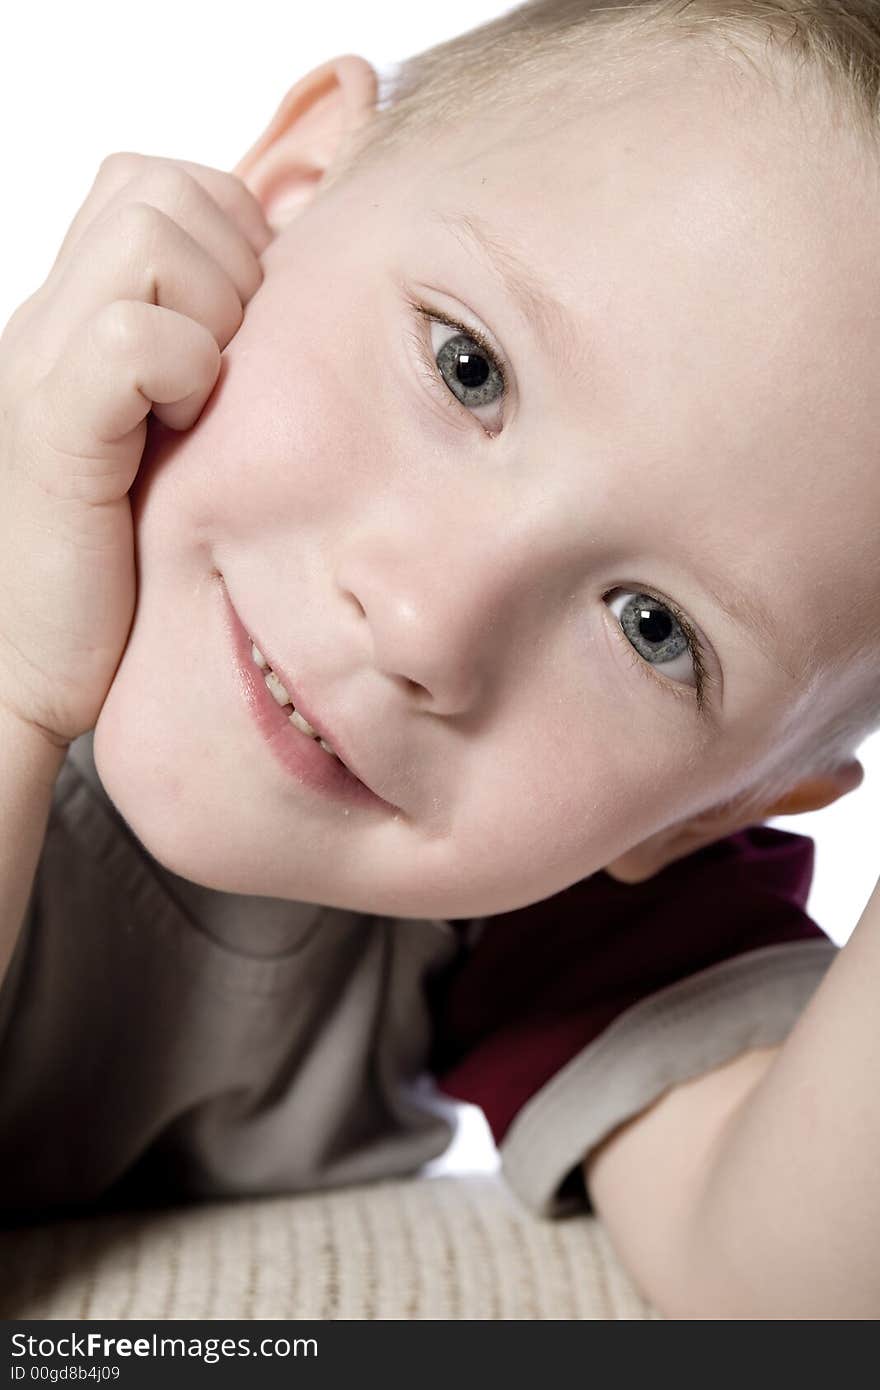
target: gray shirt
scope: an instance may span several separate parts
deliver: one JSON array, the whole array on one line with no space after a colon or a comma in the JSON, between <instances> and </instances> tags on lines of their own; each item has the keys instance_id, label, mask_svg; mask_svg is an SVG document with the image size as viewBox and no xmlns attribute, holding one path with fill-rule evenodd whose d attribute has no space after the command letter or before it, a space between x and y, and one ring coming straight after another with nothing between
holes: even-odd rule
<instances>
[{"instance_id":1,"label":"gray shirt","mask_svg":"<svg viewBox=\"0 0 880 1390\"><path fill-rule=\"evenodd\" d=\"M0 996L0 1202L5 1218L46 1208L292 1192L413 1173L445 1150L454 1132L454 1105L438 1093L425 1069L433 1037L426 985L461 950L457 929L443 920L386 917L285 900L228 894L193 884L159 865L119 814L96 774L89 733L73 743L57 778L46 834L24 922ZM749 1048L783 1039L837 951L814 927L810 936L742 952L636 1001L570 1056L528 1099L499 1144L503 1173L526 1205L553 1216L587 1201L582 1185L565 1183L593 1143L675 1084Z\"/></svg>"},{"instance_id":2,"label":"gray shirt","mask_svg":"<svg viewBox=\"0 0 880 1390\"><path fill-rule=\"evenodd\" d=\"M412 1171L447 1148L453 1129L450 1119L427 1104L419 1076L430 1039L430 1021L420 985L426 972L449 959L457 947L453 929L443 921L387 918L310 904L212 891L178 877L154 860L120 816L97 777L90 733L74 742L57 778L45 840L23 926L0 999L0 1201L18 1207L92 1202L125 1175L126 1196L142 1188L198 1196L267 1193L352 1183Z\"/></svg>"}]
</instances>

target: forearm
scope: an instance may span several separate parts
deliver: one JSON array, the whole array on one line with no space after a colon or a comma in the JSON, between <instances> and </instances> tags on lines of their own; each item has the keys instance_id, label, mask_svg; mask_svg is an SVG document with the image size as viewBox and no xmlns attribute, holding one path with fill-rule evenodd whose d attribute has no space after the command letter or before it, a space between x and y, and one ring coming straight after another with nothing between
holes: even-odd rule
<instances>
[{"instance_id":1,"label":"forearm","mask_svg":"<svg viewBox=\"0 0 880 1390\"><path fill-rule=\"evenodd\" d=\"M23 920L46 829L53 787L65 755L61 748L55 748L35 730L30 730L0 707L0 984L5 976Z\"/></svg>"},{"instance_id":2,"label":"forearm","mask_svg":"<svg viewBox=\"0 0 880 1390\"><path fill-rule=\"evenodd\" d=\"M851 937L839 953L769 1070L719 1134L689 1229L686 1317L755 1318L880 1318L880 882Z\"/></svg>"}]
</instances>

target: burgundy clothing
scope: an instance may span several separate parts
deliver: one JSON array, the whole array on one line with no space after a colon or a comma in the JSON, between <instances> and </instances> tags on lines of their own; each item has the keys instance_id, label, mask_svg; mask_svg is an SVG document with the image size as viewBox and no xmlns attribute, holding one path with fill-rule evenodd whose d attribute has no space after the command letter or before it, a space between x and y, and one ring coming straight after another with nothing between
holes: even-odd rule
<instances>
[{"instance_id":1,"label":"burgundy clothing","mask_svg":"<svg viewBox=\"0 0 880 1390\"><path fill-rule=\"evenodd\" d=\"M482 1107L499 1144L517 1112L536 1091L628 1007L676 981L743 952L786 941L828 939L805 911L814 865L813 839L757 824L671 864L643 883L624 884L602 870L542 902L485 919L479 938L430 989L435 1032L430 1064L447 1094Z\"/></svg>"},{"instance_id":2,"label":"burgundy clothing","mask_svg":"<svg viewBox=\"0 0 880 1390\"><path fill-rule=\"evenodd\" d=\"M482 1107L498 1145L502 1145L519 1111L571 1060L588 1051L610 1025L642 1001L733 958L786 943L818 943L825 959L836 949L805 909L814 867L814 841L809 838L758 823L672 863L643 883L625 884L601 870L547 900L474 923L476 939L428 988L434 1026L430 1065L444 1094Z\"/></svg>"}]
</instances>

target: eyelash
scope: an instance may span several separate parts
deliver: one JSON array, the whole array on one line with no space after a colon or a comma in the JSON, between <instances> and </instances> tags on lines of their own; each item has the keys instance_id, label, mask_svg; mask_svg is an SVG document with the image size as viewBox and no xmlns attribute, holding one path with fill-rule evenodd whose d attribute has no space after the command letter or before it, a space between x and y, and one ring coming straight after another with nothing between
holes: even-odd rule
<instances>
[{"instance_id":1,"label":"eyelash","mask_svg":"<svg viewBox=\"0 0 880 1390\"><path fill-rule=\"evenodd\" d=\"M478 418L458 400L440 376L425 335L425 328L432 320L441 323L473 341L495 368L503 386L502 407L508 389L509 373L506 363L478 329L469 326L442 311L432 309L407 295L406 302L416 316L417 324L415 331L408 335L416 350L419 363L428 382L435 394L440 393L453 408L474 420ZM491 435L495 432L485 431Z\"/></svg>"},{"instance_id":2,"label":"eyelash","mask_svg":"<svg viewBox=\"0 0 880 1390\"><path fill-rule=\"evenodd\" d=\"M406 302L418 321L415 330L408 335L416 350L418 360L429 385L435 394L442 395L453 408L474 419L472 412L460 403L441 379L423 329L432 321L440 322L472 340L497 370L506 396L509 375L506 363L478 329L469 326L442 311L433 310L413 297L406 296ZM706 705L706 689L712 678L709 674L702 645L686 616L673 602L644 588L631 591L643 593L669 610L677 620L685 636L695 675L695 697L698 712L703 715ZM656 675L651 665L640 656L626 639L622 627L618 624L622 639L632 658L632 664L656 685L680 699L691 701L695 698L685 693L690 687Z\"/></svg>"},{"instance_id":3,"label":"eyelash","mask_svg":"<svg viewBox=\"0 0 880 1390\"><path fill-rule=\"evenodd\" d=\"M695 679L694 696L686 692L691 689L682 682L673 681L657 675L651 664L643 659L627 639L620 624L615 620L621 639L632 658L632 663L654 683L671 692L676 698L691 701L695 698L698 712L702 715L706 708L706 691L713 679L707 668L703 647L689 621L682 611L670 600L643 587L616 586L613 590L608 590L605 597L617 589L633 593L642 593L672 613L683 631L694 668Z\"/></svg>"}]
</instances>

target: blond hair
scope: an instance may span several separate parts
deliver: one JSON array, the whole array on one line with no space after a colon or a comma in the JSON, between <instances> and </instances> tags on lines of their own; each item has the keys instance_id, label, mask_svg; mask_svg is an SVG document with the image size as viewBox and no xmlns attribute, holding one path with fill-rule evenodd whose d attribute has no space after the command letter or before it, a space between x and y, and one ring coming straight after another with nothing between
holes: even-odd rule
<instances>
[{"instance_id":1,"label":"blond hair","mask_svg":"<svg viewBox=\"0 0 880 1390\"><path fill-rule=\"evenodd\" d=\"M382 76L378 103L372 119L352 132L338 168L379 159L413 139L429 137L467 118L469 111L492 109L521 112L546 108L555 120L563 109L575 109L593 92L624 94L648 74L662 75L672 54L687 53L723 59L732 70L745 66L775 90L785 77L822 78L821 88L843 123L874 145L880 134L880 3L876 0L656 0L615 0L601 5L589 0L527 0L492 20L404 60ZM548 82L563 75L573 80L552 84L548 103Z\"/></svg>"},{"instance_id":2,"label":"blond hair","mask_svg":"<svg viewBox=\"0 0 880 1390\"><path fill-rule=\"evenodd\" d=\"M880 0L644 0L598 4L590 0L526 0L492 20L406 59L382 79L374 116L351 133L325 183L331 183L390 155L410 142L424 144L477 111L545 112L558 122L596 96L624 95L650 76L662 77L672 55L689 54L735 74L745 68L770 90L797 99L801 90L810 94L809 112L815 122L815 96L824 97L828 121L858 137L852 142L866 157L864 168L880 174ZM806 724L803 738L795 740L798 775L816 775L843 762L880 721L880 591L870 642L853 656L859 680L847 684L820 723ZM784 764L767 772L766 786L792 777L791 744Z\"/></svg>"}]
</instances>

